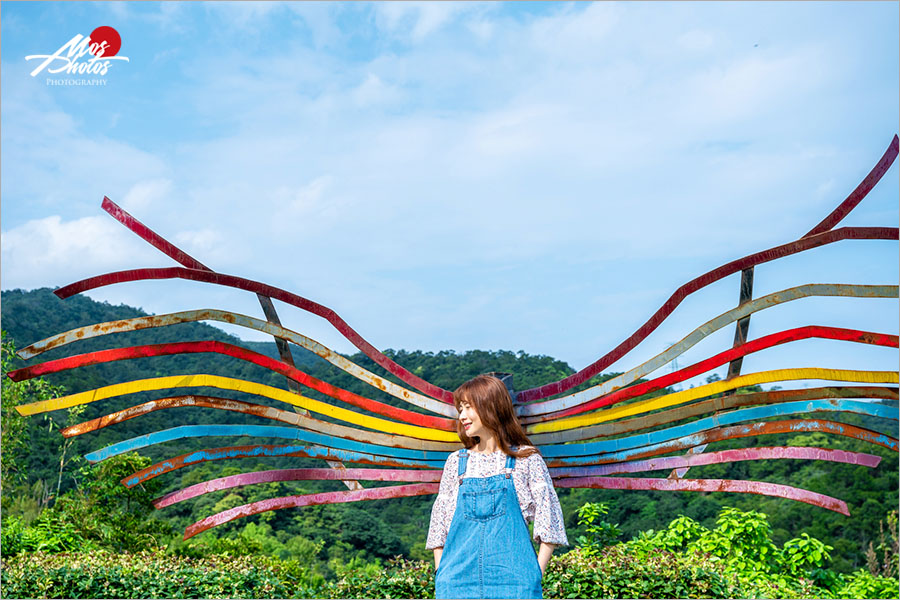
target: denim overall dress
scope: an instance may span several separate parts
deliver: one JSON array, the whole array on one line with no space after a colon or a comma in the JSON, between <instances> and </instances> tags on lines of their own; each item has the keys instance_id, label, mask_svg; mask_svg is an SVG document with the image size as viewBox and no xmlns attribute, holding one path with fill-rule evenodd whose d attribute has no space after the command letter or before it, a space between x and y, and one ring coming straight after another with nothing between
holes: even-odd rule
<instances>
[{"instance_id":1,"label":"denim overall dress","mask_svg":"<svg viewBox=\"0 0 900 600\"><path fill-rule=\"evenodd\" d=\"M508 456L503 473L485 478L462 478L467 465L467 449L460 450L458 474L461 478L456 507L448 533L440 563L435 576L436 598L542 598L541 571L519 503L511 475L515 465L515 457Z\"/></svg>"}]
</instances>

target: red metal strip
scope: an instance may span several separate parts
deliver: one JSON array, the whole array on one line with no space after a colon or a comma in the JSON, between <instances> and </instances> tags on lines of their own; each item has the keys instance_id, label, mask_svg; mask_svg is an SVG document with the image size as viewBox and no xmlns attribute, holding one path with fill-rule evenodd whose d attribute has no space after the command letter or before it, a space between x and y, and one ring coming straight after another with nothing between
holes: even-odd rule
<instances>
[{"instance_id":1,"label":"red metal strip","mask_svg":"<svg viewBox=\"0 0 900 600\"><path fill-rule=\"evenodd\" d=\"M166 240L139 221L107 197L104 198L101 208L127 228L177 262L189 268L213 271ZM271 298L257 293L258 300L262 308L267 321L280 326L281 324ZM274 335L277 349L283 362L292 367L296 366L286 339ZM287 377L288 387L293 393L300 393L300 387L296 381ZM352 489L361 489L360 483L347 481L346 485ZM294 411L305 416L310 416L310 412L298 407L294 407ZM334 468L345 468L340 462L328 462Z\"/></svg>"},{"instance_id":2,"label":"red metal strip","mask_svg":"<svg viewBox=\"0 0 900 600\"><path fill-rule=\"evenodd\" d=\"M589 477L560 480L556 487L631 490L675 491L751 493L794 500L820 507L849 516L849 511L845 502L829 496L790 486L765 482L741 480L695 479L635 478Z\"/></svg>"},{"instance_id":3,"label":"red metal strip","mask_svg":"<svg viewBox=\"0 0 900 600\"><path fill-rule=\"evenodd\" d=\"M85 279L53 291L57 296L64 299L78 293L113 284L135 281L177 278L226 286L268 296L312 313L325 319L335 327L339 332L372 360L403 381L424 393L448 403L452 403L452 393L422 379L401 366L386 356L365 340L335 312L329 308L300 296L272 286L244 278L201 270L177 267L151 269L139 269L116 272Z\"/></svg>"},{"instance_id":4,"label":"red metal strip","mask_svg":"<svg viewBox=\"0 0 900 600\"><path fill-rule=\"evenodd\" d=\"M449 419L414 412L361 396L315 378L294 367L272 358L232 344L211 341L181 342L110 349L77 355L28 366L8 373L12 381L19 381L43 375L89 365L139 358L192 353L204 353L208 352L222 354L255 364L285 376L317 391L357 407L398 420L446 431L456 431L456 421Z\"/></svg>"},{"instance_id":5,"label":"red metal strip","mask_svg":"<svg viewBox=\"0 0 900 600\"><path fill-rule=\"evenodd\" d=\"M223 477L196 484L167 494L153 501L155 508L160 509L205 494L232 488L263 483L308 480L355 480L405 482L440 482L442 470L378 469L368 469L354 468L342 470L338 473L331 469L307 469L287 469L249 472Z\"/></svg>"},{"instance_id":6,"label":"red metal strip","mask_svg":"<svg viewBox=\"0 0 900 600\"><path fill-rule=\"evenodd\" d=\"M808 232L804 237L818 234L831 229L836 225L852 211L880 180L891 166L897 157L900 149L900 138L895 134L888 148L879 161L866 177L840 205L821 222Z\"/></svg>"},{"instance_id":7,"label":"red metal strip","mask_svg":"<svg viewBox=\"0 0 900 600\"><path fill-rule=\"evenodd\" d=\"M366 341L331 309L297 295L266 284L234 276L191 269L174 267L155 269L139 269L109 273L82 280L57 289L54 293L61 298L112 284L143 280L178 278L227 286L269 296L325 318L343 335L372 360L416 389L448 403L452 403L452 393L425 381L391 360ZM657 312L627 340L586 368L560 381L519 393L519 402L535 400L565 391L586 381L623 356L660 324L688 294L728 275L751 266L845 239L898 239L900 232L897 228L845 227L806 238L744 257L713 270L681 286Z\"/></svg>"},{"instance_id":8,"label":"red metal strip","mask_svg":"<svg viewBox=\"0 0 900 600\"><path fill-rule=\"evenodd\" d=\"M188 268L203 270L213 272L210 268L204 265L157 234L107 197L105 196L100 207L131 231L174 260Z\"/></svg>"},{"instance_id":9,"label":"red metal strip","mask_svg":"<svg viewBox=\"0 0 900 600\"><path fill-rule=\"evenodd\" d=\"M564 392L586 381L617 361L644 339L661 324L688 295L718 280L747 268L841 240L852 239L873 239L896 240L900 237L898 228L876 227L845 227L798 240L759 252L728 263L710 271L692 280L678 288L658 311L627 339L601 358L578 372L559 381L519 392L519 401L524 402L536 400Z\"/></svg>"},{"instance_id":10,"label":"red metal strip","mask_svg":"<svg viewBox=\"0 0 900 600\"><path fill-rule=\"evenodd\" d=\"M422 483L418 484L373 488L361 490L343 491L291 496L264 500L234 508L203 519L189 526L185 531L184 540L188 539L213 527L227 523L234 520L268 511L314 505L336 503L437 494L439 483Z\"/></svg>"},{"instance_id":11,"label":"red metal strip","mask_svg":"<svg viewBox=\"0 0 900 600\"><path fill-rule=\"evenodd\" d=\"M694 364L646 382L621 389L583 404L559 411L531 417L521 420L526 424L541 422L578 414L619 403L666 387L686 380L747 355L782 344L812 338L845 341L898 348L898 336L834 327L812 325L782 331L755 339Z\"/></svg>"},{"instance_id":12,"label":"red metal strip","mask_svg":"<svg viewBox=\"0 0 900 600\"><path fill-rule=\"evenodd\" d=\"M720 411L749 406L828 398L868 398L898 401L898 388L877 386L832 386L792 390L774 390L714 398L650 414L613 422L599 424L567 431L536 434L529 436L534 444L540 445L561 443L629 433Z\"/></svg>"}]
</instances>

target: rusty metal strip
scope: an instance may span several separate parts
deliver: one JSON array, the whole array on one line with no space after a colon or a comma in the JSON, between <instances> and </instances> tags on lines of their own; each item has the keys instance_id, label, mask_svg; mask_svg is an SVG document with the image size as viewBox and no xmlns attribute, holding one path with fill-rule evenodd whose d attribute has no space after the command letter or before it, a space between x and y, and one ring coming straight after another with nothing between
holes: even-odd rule
<instances>
[{"instance_id":1,"label":"rusty metal strip","mask_svg":"<svg viewBox=\"0 0 900 600\"><path fill-rule=\"evenodd\" d=\"M429 450L451 452L461 447L460 443L447 443L427 441L408 437L383 434L367 430L360 430L267 406L224 398L198 395L185 395L154 400L65 428L60 433L66 438L90 432L112 425L158 410L181 407L204 407L244 413L289 424L309 430L357 441L374 443L378 445L393 446L417 450Z\"/></svg>"},{"instance_id":2,"label":"rusty metal strip","mask_svg":"<svg viewBox=\"0 0 900 600\"><path fill-rule=\"evenodd\" d=\"M858 465L873 468L880 463L881 457L870 454L815 447L757 447L725 450L700 454L687 454L679 456L663 457L591 467L569 467L548 469L553 479L576 477L603 476L680 468L685 468L744 461L792 459L801 460L818 460Z\"/></svg>"},{"instance_id":3,"label":"rusty metal strip","mask_svg":"<svg viewBox=\"0 0 900 600\"><path fill-rule=\"evenodd\" d=\"M184 540L188 539L213 527L227 523L237 519L268 511L314 505L336 503L437 494L439 483L421 483L416 484L364 489L360 491L343 491L291 496L264 500L227 510L201 520L189 526L185 531Z\"/></svg>"},{"instance_id":4,"label":"rusty metal strip","mask_svg":"<svg viewBox=\"0 0 900 600\"><path fill-rule=\"evenodd\" d=\"M869 454L814 447L761 447L718 451L703 455L667 457L595 467L555 468L549 471L554 480L567 477L590 477L670 469L680 466L684 468L743 461L777 459L818 460L858 465L874 468L879 464L881 457ZM340 478L374 481L409 482L440 482L442 470L367 469L347 469L339 475L327 469L285 469L250 472L222 477L199 483L164 495L154 501L155 508L162 508L209 493L262 483L311 480L331 480Z\"/></svg>"},{"instance_id":5,"label":"rusty metal strip","mask_svg":"<svg viewBox=\"0 0 900 600\"><path fill-rule=\"evenodd\" d=\"M549 422L533 424L526 427L526 432L533 433L568 430L678 405L740 387L776 382L809 379L866 383L897 383L899 378L897 371L864 371L812 368L797 368L766 371L744 375L729 381L719 381L658 397L609 408L602 411L558 419Z\"/></svg>"},{"instance_id":6,"label":"rusty metal strip","mask_svg":"<svg viewBox=\"0 0 900 600\"><path fill-rule=\"evenodd\" d=\"M898 389L893 387L875 386L834 386L793 390L771 390L746 394L740 394L729 397L718 397L689 404L685 406L610 423L605 423L569 431L539 434L529 436L533 444L542 445L576 441L622 434L637 431L716 412L748 406L827 398L867 398L894 401L898 401Z\"/></svg>"},{"instance_id":7,"label":"rusty metal strip","mask_svg":"<svg viewBox=\"0 0 900 600\"><path fill-rule=\"evenodd\" d=\"M202 309L113 321L77 328L39 341L18 351L16 355L26 360L49 350L81 340L122 332L133 331L166 326L182 323L208 320L232 324L286 339L312 352L356 378L390 395L435 413L456 418L457 412L454 407L406 389L363 368L316 341L291 330L242 314L212 309Z\"/></svg>"},{"instance_id":8,"label":"rusty metal strip","mask_svg":"<svg viewBox=\"0 0 900 600\"><path fill-rule=\"evenodd\" d=\"M225 286L267 296L281 301L323 318L335 327L345 338L376 363L406 383L426 394L452 405L452 393L420 378L395 362L379 351L362 337L333 310L320 304L298 295L267 284L244 278L220 273L180 267L137 269L110 273L82 280L57 289L53 292L59 297L65 299L75 294L109 285L133 281L168 279L177 278Z\"/></svg>"},{"instance_id":9,"label":"rusty metal strip","mask_svg":"<svg viewBox=\"0 0 900 600\"><path fill-rule=\"evenodd\" d=\"M719 428L652 446L645 446L629 450L583 457L554 458L548 456L545 461L548 467L573 467L614 463L647 458L681 450L701 444L739 438L782 433L821 432L850 437L879 445L897 452L897 440L883 434L850 425L821 420L786 420ZM124 478L122 482L127 488L177 469L207 461L254 457L290 457L332 458L346 462L369 464L387 467L403 467L429 469L442 468L445 464L440 461L421 461L391 458L323 448L292 445L251 445L201 450L159 462Z\"/></svg>"},{"instance_id":10,"label":"rusty metal strip","mask_svg":"<svg viewBox=\"0 0 900 600\"><path fill-rule=\"evenodd\" d=\"M653 358L624 373L588 389L548 401L536 402L517 407L518 414L525 417L557 411L576 406L630 384L664 366L716 331L753 313L784 303L808 297L829 297L833 296L865 298L898 298L898 286L882 286L831 284L807 284L772 293L725 312L697 328L680 341Z\"/></svg>"},{"instance_id":11,"label":"rusty metal strip","mask_svg":"<svg viewBox=\"0 0 900 600\"><path fill-rule=\"evenodd\" d=\"M351 440L293 427L285 427L265 425L244 425L210 424L208 425L185 425L146 434L112 444L84 455L87 462L96 463L132 451L163 443L189 438L204 437L235 437L242 436L271 439L291 440L331 448L375 455L411 459L420 459L442 463L447 459L449 452L416 450L379 445Z\"/></svg>"},{"instance_id":12,"label":"rusty metal strip","mask_svg":"<svg viewBox=\"0 0 900 600\"><path fill-rule=\"evenodd\" d=\"M394 458L315 446L289 445L244 445L200 450L162 461L138 471L120 480L122 484L130 488L143 482L184 467L210 461L246 458L275 457L301 457L334 460L352 463L368 464L385 467L399 467L425 469L441 469L444 465L444 461L431 461Z\"/></svg>"},{"instance_id":13,"label":"rusty metal strip","mask_svg":"<svg viewBox=\"0 0 900 600\"><path fill-rule=\"evenodd\" d=\"M898 419L897 407L868 402L845 400L818 400L755 407L730 412L679 426L624 438L587 443L544 446L540 450L545 457L580 456L612 452L655 444L698 433L705 430L749 420L814 412L850 412L894 420ZM441 461L446 460L449 452L417 450L371 444L289 427L245 425L187 425L150 433L116 443L85 455L88 462L95 463L120 454L157 444L192 437L223 436L243 436L290 439L328 447L378 455Z\"/></svg>"},{"instance_id":14,"label":"rusty metal strip","mask_svg":"<svg viewBox=\"0 0 900 600\"><path fill-rule=\"evenodd\" d=\"M410 423L442 430L456 432L457 421L422 414L402 409L358 395L313 377L296 368L269 357L232 344L210 341L181 342L110 349L72 356L33 365L9 372L8 375L14 382L84 366L140 358L196 353L217 353L255 364L271 371L281 374L310 388L336 399L380 415Z\"/></svg>"},{"instance_id":15,"label":"rusty metal strip","mask_svg":"<svg viewBox=\"0 0 900 600\"><path fill-rule=\"evenodd\" d=\"M543 457L584 456L618 451L661 443L674 439L692 435L718 427L733 425L738 423L768 418L810 413L829 412L849 412L896 421L900 416L897 404L887 405L879 403L841 399L823 399L819 400L800 401L758 406L721 413L684 424L621 438L602 440L594 442L568 443L540 446Z\"/></svg>"},{"instance_id":16,"label":"rusty metal strip","mask_svg":"<svg viewBox=\"0 0 900 600\"><path fill-rule=\"evenodd\" d=\"M585 457L576 457L560 458L546 457L545 461L548 467L569 467L620 462L642 459L687 449L698 445L733 439L763 435L787 433L823 432L852 438L882 446L896 452L898 442L895 438L870 430L842 423L816 419L786 420L718 428L658 444L605 454L597 454Z\"/></svg>"},{"instance_id":17,"label":"rusty metal strip","mask_svg":"<svg viewBox=\"0 0 900 600\"><path fill-rule=\"evenodd\" d=\"M620 389L604 396L573 407L529 419L527 423L546 421L578 414L620 403L670 386L684 381L739 358L779 345L801 340L815 338L898 348L898 336L842 328L811 325L778 332L764 336L727 350L694 364L646 382ZM724 380L729 381L735 380L736 375ZM727 392L737 388L731 387Z\"/></svg>"},{"instance_id":18,"label":"rusty metal strip","mask_svg":"<svg viewBox=\"0 0 900 600\"><path fill-rule=\"evenodd\" d=\"M288 469L259 471L228 476L214 479L193 485L167 494L153 501L155 507L159 509L212 492L262 483L314 480L334 480L340 478L355 480L401 482L440 482L442 470L379 469L363 468L344 469L339 475L328 469Z\"/></svg>"},{"instance_id":19,"label":"rusty metal strip","mask_svg":"<svg viewBox=\"0 0 900 600\"><path fill-rule=\"evenodd\" d=\"M213 270L198 261L169 242L139 221L107 197L104 197L101 208L127 228L177 262L189 268L206 270L212 272ZM258 300L268 321L280 327L281 323L271 298L257 293ZM275 336L275 343L282 361L291 367L296 367L286 339ZM287 377L288 388L295 393L300 393L301 389L297 381ZM347 481L343 482L351 489L362 489L358 482ZM305 416L310 416L309 412L298 407L294 407L294 411ZM340 462L327 462L333 468L345 468Z\"/></svg>"},{"instance_id":20,"label":"rusty metal strip","mask_svg":"<svg viewBox=\"0 0 900 600\"><path fill-rule=\"evenodd\" d=\"M811 236L831 229L852 211L880 180L896 159L900 148L897 135L895 135L882 157L866 177L840 205L821 222L803 237Z\"/></svg>"},{"instance_id":21,"label":"rusty metal strip","mask_svg":"<svg viewBox=\"0 0 900 600\"><path fill-rule=\"evenodd\" d=\"M269 398L296 406L300 406L321 414L356 425L389 433L436 441L455 442L459 439L456 433L404 424L362 414L266 385L240 379L204 374L180 375L139 380L112 385L62 397L17 406L16 411L25 416L67 408L127 394L173 388L208 387L236 391Z\"/></svg>"},{"instance_id":22,"label":"rusty metal strip","mask_svg":"<svg viewBox=\"0 0 900 600\"><path fill-rule=\"evenodd\" d=\"M556 487L631 490L721 492L746 493L785 498L817 506L848 516L849 511L845 502L829 496L790 486L765 482L740 480L699 479L631 478L598 477L585 477L559 480Z\"/></svg>"},{"instance_id":23,"label":"rusty metal strip","mask_svg":"<svg viewBox=\"0 0 900 600\"><path fill-rule=\"evenodd\" d=\"M752 266L775 260L814 248L846 239L868 239L897 240L900 235L898 228L882 227L844 227L805 238L743 257L712 270L692 280L678 288L657 312L629 337L609 352L590 365L574 374L553 383L519 392L519 402L527 402L562 393L586 381L598 374L628 353L662 323L688 295L718 280ZM78 283L72 290L72 294L82 290L86 285ZM94 282L87 284L88 288L98 285ZM109 277L114 278L122 275L115 274ZM135 276L128 275L129 280Z\"/></svg>"}]
</instances>

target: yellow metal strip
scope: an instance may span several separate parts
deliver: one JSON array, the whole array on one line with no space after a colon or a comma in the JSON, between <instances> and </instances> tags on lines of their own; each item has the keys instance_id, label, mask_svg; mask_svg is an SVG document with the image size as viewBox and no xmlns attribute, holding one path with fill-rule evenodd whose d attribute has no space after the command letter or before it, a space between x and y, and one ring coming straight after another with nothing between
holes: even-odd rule
<instances>
[{"instance_id":1,"label":"yellow metal strip","mask_svg":"<svg viewBox=\"0 0 900 600\"><path fill-rule=\"evenodd\" d=\"M674 406L698 399L741 387L774 382L809 379L866 383L898 383L898 373L893 371L863 371L816 368L797 368L767 371L740 376L730 380L720 381L655 398L614 407L573 417L559 419L526 427L527 434L562 431L600 423Z\"/></svg>"},{"instance_id":2,"label":"yellow metal strip","mask_svg":"<svg viewBox=\"0 0 900 600\"><path fill-rule=\"evenodd\" d=\"M84 392L38 402L17 406L17 411L24 416L32 415L71 407L127 394L173 388L209 387L237 391L269 398L370 429L427 440L459 442L457 433L399 423L364 415L274 387L238 379L206 374L172 376L144 379L107 386Z\"/></svg>"}]
</instances>

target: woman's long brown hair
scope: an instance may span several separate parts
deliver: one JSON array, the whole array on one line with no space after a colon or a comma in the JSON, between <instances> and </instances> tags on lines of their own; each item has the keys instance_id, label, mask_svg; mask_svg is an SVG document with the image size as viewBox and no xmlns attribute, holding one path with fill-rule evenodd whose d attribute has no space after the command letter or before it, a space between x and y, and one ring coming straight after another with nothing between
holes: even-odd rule
<instances>
[{"instance_id":1,"label":"woman's long brown hair","mask_svg":"<svg viewBox=\"0 0 900 600\"><path fill-rule=\"evenodd\" d=\"M505 454L523 458L539 452L530 441L516 416L510 395L504 383L496 377L485 375L479 375L458 387L453 394L455 407L459 410L463 402L469 403L479 416L483 425L495 434L499 446ZM471 448L480 441L478 436L471 437L467 436L461 423L457 420L457 432L465 448ZM519 446L519 451L512 451L511 446Z\"/></svg>"}]
</instances>

